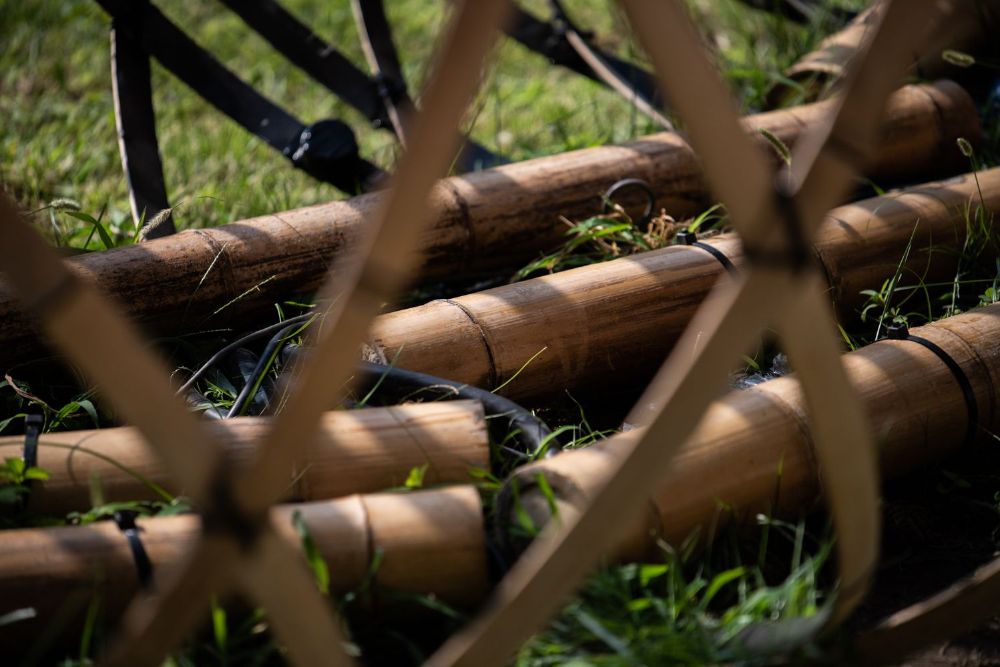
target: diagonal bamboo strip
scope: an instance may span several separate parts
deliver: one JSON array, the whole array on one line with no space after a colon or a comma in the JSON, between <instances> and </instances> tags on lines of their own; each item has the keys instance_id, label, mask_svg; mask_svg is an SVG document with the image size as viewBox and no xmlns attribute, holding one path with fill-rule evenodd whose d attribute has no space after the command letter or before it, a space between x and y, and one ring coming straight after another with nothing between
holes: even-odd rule
<instances>
[{"instance_id":1,"label":"diagonal bamboo strip","mask_svg":"<svg viewBox=\"0 0 1000 667\"><path fill-rule=\"evenodd\" d=\"M502 580L485 610L464 631L452 637L427 663L431 665L475 665L500 663L563 604L575 584L592 569L608 546L618 543L625 535L638 508L643 489L649 488L699 421L703 409L722 388L723 379L764 323L782 305L780 296L793 288L789 274L762 270L738 281L735 290L727 284L716 289L700 310L642 400L651 403L657 416L642 442L656 442L656 447L632 445L591 499L583 513L549 525Z\"/></svg>"},{"instance_id":2,"label":"diagonal bamboo strip","mask_svg":"<svg viewBox=\"0 0 1000 667\"><path fill-rule=\"evenodd\" d=\"M824 484L817 463L803 389L796 373L729 394L712 405L671 468L650 487L644 516L629 529L628 535L612 553L617 558L631 561L657 558L656 536L678 546L695 536L703 545L730 520L752 524L757 513L795 519L816 508ZM879 445L880 466L884 479L896 478L963 453L969 416L963 392L951 371L932 351L910 341L885 339L843 356L846 373L862 399ZM594 445L518 469L507 482L498 504L501 521L513 519L513 486L519 488L518 501L537 526L543 525L551 518L549 502L538 486L539 473L545 476L555 496L560 517L578 513L641 432L630 431ZM985 442L1000 425L996 387L1000 387L1000 305L990 305L910 331L934 343L953 359L968 379L978 408L977 442Z\"/></svg>"},{"instance_id":3,"label":"diagonal bamboo strip","mask_svg":"<svg viewBox=\"0 0 1000 667\"><path fill-rule=\"evenodd\" d=\"M80 275L115 297L130 316L165 335L222 324L293 293L317 289L330 264L343 257L386 196L381 192L348 200L273 214L209 229L190 230L145 244L72 257L68 264ZM650 183L657 195L657 206L679 219L706 209L710 204L696 156L680 134L661 133L619 146L592 148L529 161L444 180L435 198L439 218L420 238L422 273L428 279L446 279L514 266L561 242L565 228L559 216L577 219L596 214L601 208L600 194L622 177L639 177ZM966 161L954 145L959 136L975 143L980 133L977 110L966 92L951 82L940 82L932 86L906 86L895 93L885 113L885 133L867 175L880 185L924 179L958 171ZM42 350L31 319L26 317L9 294L0 291L0 365L6 366ZM832 105L828 102L750 116L743 121L748 128L764 128L791 147L806 128L813 126ZM630 207L642 203L626 190L620 201Z\"/></svg>"},{"instance_id":4,"label":"diagonal bamboo strip","mask_svg":"<svg viewBox=\"0 0 1000 667\"><path fill-rule=\"evenodd\" d=\"M691 346L681 343L647 391L657 409L648 434L660 435L667 422L677 426L660 450L647 438L635 445L583 513L556 532L550 528L507 577L492 608L467 631L453 638L431 660L432 664L479 664L490 655L508 655L565 597L596 559L595 555L580 556L580 547L594 549L612 542L621 529L606 530L614 511L635 511L652 471L666 467L675 449L694 427L689 412L701 415L710 397L710 379L725 372L713 364L735 362L730 356L749 342L726 329L740 327L744 337L748 327L756 331L778 313L768 310L760 320L761 311L788 304L801 285L775 283L782 288L770 301L754 289L776 278L759 264L733 292L745 298L722 313L709 305L704 347L695 351L695 363L675 362L680 354L690 354ZM742 167L742 178L753 178L751 169L759 167L750 153L737 151L727 155L723 139L742 142L743 138L725 129L726 103L719 81L702 64L700 43L679 4L627 2L626 7L635 30L653 58L665 89L673 100L684 94L715 101L712 116L702 115L689 101L678 102L678 109L687 123L696 148L709 154L707 173L714 188L748 207L735 214L730 206L733 223L743 233L744 243L763 253L778 248L793 251L811 236L824 210L800 221L794 210L802 204L795 188L787 191L792 198L784 213L785 235L774 233L764 223L777 201L763 199L763 194L741 192L724 179L738 175L716 160L731 160ZM856 508L871 514L875 508L874 470L862 471L859 483L832 488L831 498L837 530L851 546L877 541L877 521L868 519L854 524L848 512ZM855 551L838 550L840 566L851 589L836 602L833 619L838 621L863 594L875 547ZM890 92L887 83L898 71L873 73L863 65L851 81L838 111L852 114L857 97L867 95L869 105L879 109ZM902 34L898 5L890 6L877 34L893 40L896 48L922 35L935 13L927 2L917 5L918 29ZM830 182L827 190L804 193L822 203L824 195L835 197L846 184L850 172L820 153L814 159ZM857 415L856 402L849 394L822 408L831 414L853 419ZM809 332L808 323L792 319L781 322L786 336ZM702 381L680 396L672 390L688 381L697 372ZM869 438L864 436L849 459L862 462ZM811 185L813 160L807 158L805 175ZM795 276L794 266L778 274L787 281ZM681 371L682 380L664 379L669 371ZM860 489L861 497L845 501L843 495ZM848 478L839 472L832 477L836 484ZM825 147L829 132L816 133ZM841 366L832 363L832 371L842 376ZM853 432L864 435L866 430L857 424ZM818 356L835 352L819 347ZM835 443L822 441L820 447L831 448ZM688 412L675 413L682 405ZM755 311L742 311L749 304ZM817 201L804 202L815 208Z\"/></svg>"},{"instance_id":5,"label":"diagonal bamboo strip","mask_svg":"<svg viewBox=\"0 0 1000 667\"><path fill-rule=\"evenodd\" d=\"M316 442L311 445L312 456L291 472L285 490L287 499L318 500L403 486L411 470L424 466L423 484L470 482L472 468L489 469L489 444L482 404L472 401L445 401L380 408L332 412L324 415ZM135 429L124 427L94 430L43 434L39 440L38 465L48 471L50 478L34 486L24 510L32 514L62 514L91 507L91 491L95 484L101 489L101 503L141 500L163 500L166 494L185 495L184 486L174 483ZM259 437L267 431L268 419L239 418L205 424L214 439L227 445L227 460L237 467L250 460ZM24 436L0 437L0 456L13 456L24 446Z\"/></svg>"},{"instance_id":6,"label":"diagonal bamboo strip","mask_svg":"<svg viewBox=\"0 0 1000 667\"><path fill-rule=\"evenodd\" d=\"M404 285L416 263L414 248L420 230L433 215L427 196L436 180L445 174L460 139L456 130L476 89L487 57L497 37L497 31L509 8L504 0L462 3L436 64L435 74L423 96L424 111L415 118L408 152L403 158L386 201L360 247L363 262L357 262L342 273L332 270L318 298L330 317L313 340L317 345L309 349L293 370L289 385L290 389L255 462L237 483L236 498L242 508L263 508L279 499L284 476L313 432L331 394L350 378L359 344L384 301L391 300Z\"/></svg>"},{"instance_id":7,"label":"diagonal bamboo strip","mask_svg":"<svg viewBox=\"0 0 1000 667\"><path fill-rule=\"evenodd\" d=\"M319 299L330 322L321 322L319 344L295 363L298 370L291 382L291 401L284 402L254 461L238 476L232 476L225 503L233 505L232 516L221 516L234 538L240 520L258 527L267 508L281 497L288 474L314 436L330 387L344 385L354 364L353 352L382 302L402 287L413 259L410 252L420 226L409 224L408 214L421 221L430 214L427 197L434 180L443 175L459 141L457 130L508 6L502 0L461 3L452 21L424 97L424 111L415 119L408 152L402 160L384 210L361 246L365 258L343 271L331 271ZM258 591L267 595L272 615L282 615L282 634L296 631L303 646L298 658L321 654L325 641L329 663L346 664L350 660L336 648L340 634L332 624L328 605L297 603L294 597L310 590L304 565L292 563L284 570L285 586ZM194 614L173 609L156 610L157 595L152 597L154 613L142 616L143 602L128 616L134 620L111 654L110 664L128 664L140 643L147 655L165 654L171 644L197 620ZM190 589L189 581L204 580L205 570L218 570L225 562L195 548L198 557L188 560L158 597L167 600L176 599L176 591ZM259 569L266 561L254 561L252 552L243 556L244 585L269 574ZM187 598L188 609L207 604L211 589L206 586ZM157 634L157 624L170 623L173 635L166 639ZM266 531L255 540L269 539Z\"/></svg>"},{"instance_id":8,"label":"diagonal bamboo strip","mask_svg":"<svg viewBox=\"0 0 1000 667\"><path fill-rule=\"evenodd\" d=\"M390 313L377 317L370 336L370 349L386 362L482 387L496 387L517 376L501 393L517 399L535 399L566 390L577 393L592 387L628 387L647 380L654 367L661 362L724 267L717 259L697 246L674 246L662 249ZM862 289L876 289L895 275L902 257L908 254L898 286L952 280L966 235L965 207L982 205L988 210L1000 209L1000 168L956 179L912 188L833 209L815 238L814 252L829 282L828 298L832 298L841 322L848 326L857 319L857 310L863 303ZM704 239L739 268L747 263L735 233Z\"/></svg>"},{"instance_id":9,"label":"diagonal bamboo strip","mask_svg":"<svg viewBox=\"0 0 1000 667\"><path fill-rule=\"evenodd\" d=\"M878 510L878 484L877 451L861 402L847 378L839 357L840 341L836 334L836 324L824 302L819 274L805 277L814 281L813 289L802 289L777 318L777 333L792 365L797 370L806 399L817 457L837 537L839 577L833 611L827 623L838 624L859 604L867 592L877 564L881 528Z\"/></svg>"},{"instance_id":10,"label":"diagonal bamboo strip","mask_svg":"<svg viewBox=\"0 0 1000 667\"><path fill-rule=\"evenodd\" d=\"M189 413L170 387L165 366L144 348L131 326L89 286L76 279L41 238L23 221L5 198L0 197L0 269L22 299L40 315L49 335L102 391L129 422L136 425L150 444L157 448L172 476L184 480L195 502L203 500L217 451L198 426L195 416ZM130 362L120 363L123 356Z\"/></svg>"},{"instance_id":11,"label":"diagonal bamboo strip","mask_svg":"<svg viewBox=\"0 0 1000 667\"><path fill-rule=\"evenodd\" d=\"M0 265L23 298L41 313L51 338L79 365L129 421L135 423L163 459L173 477L186 485L194 501L206 510L216 509L218 486L212 486L222 453L174 394L165 370L155 357L144 349L130 324L91 287L74 278L35 232L33 232L4 198L0 197ZM240 552L232 537L213 536L194 549L204 560L191 581L181 580L162 597L144 598L126 621L124 636L142 641L124 641L107 657L107 664L132 665L140 656L144 665L162 657L208 607L195 604L200 595L202 601L229 585L232 556ZM300 631L314 641L337 645L338 631L329 608L322 606L324 613L303 614L293 603L270 611L296 618ZM296 562L282 572L287 590L293 590L292 582L309 576L303 564ZM162 629L164 618L168 620L169 632ZM169 603L161 608L161 598ZM123 355L129 363L120 363Z\"/></svg>"}]
</instances>

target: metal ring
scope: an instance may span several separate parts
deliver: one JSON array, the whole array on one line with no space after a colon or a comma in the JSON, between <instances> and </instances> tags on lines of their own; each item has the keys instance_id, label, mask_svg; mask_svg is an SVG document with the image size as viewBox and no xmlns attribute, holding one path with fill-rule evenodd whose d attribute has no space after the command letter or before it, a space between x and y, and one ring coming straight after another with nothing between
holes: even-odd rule
<instances>
[{"instance_id":1,"label":"metal ring","mask_svg":"<svg viewBox=\"0 0 1000 667\"><path fill-rule=\"evenodd\" d=\"M618 181L608 188L602 197L603 201L602 213L610 213L612 206L612 197L620 191L629 187L636 187L642 190L646 194L647 200L646 207L641 217L635 222L636 226L645 227L652 218L656 203L656 195L649 183L641 179L635 178L626 178Z\"/></svg>"}]
</instances>

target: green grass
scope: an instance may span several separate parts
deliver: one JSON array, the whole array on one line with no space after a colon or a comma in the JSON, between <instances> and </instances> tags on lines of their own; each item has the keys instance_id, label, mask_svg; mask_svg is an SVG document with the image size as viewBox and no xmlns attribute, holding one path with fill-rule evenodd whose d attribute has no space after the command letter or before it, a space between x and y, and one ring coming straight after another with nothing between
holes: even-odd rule
<instances>
[{"instance_id":1,"label":"green grass","mask_svg":"<svg viewBox=\"0 0 1000 667\"><path fill-rule=\"evenodd\" d=\"M551 625L525 646L514 661L519 665L699 664L744 658L732 640L750 621L812 615L827 598L829 539L824 529L761 518L757 534L719 537L707 553L665 547L656 561L607 568L597 573ZM110 91L106 17L94 2L33 1L0 5L0 26L6 42L0 57L0 185L35 215L36 224L61 245L90 250L136 242L117 150ZM285 160L226 119L154 63L153 83L168 190L180 228L205 227L342 196L289 167ZM479 142L516 160L629 139L659 129L612 93L506 41L467 120L467 130ZM391 136L368 128L366 121L281 59L216 2L160 2L162 9L232 69L306 121L341 116L357 130L363 153L389 169L398 155ZM813 45L830 24L802 28L765 14L749 11L733 0L691 0L691 5L744 112L760 110L783 69ZM940 300L918 277L899 276L871 290L870 329L850 333L854 345L874 338L877 327L891 320L933 318L982 302L995 302L1000 271L983 272L981 259L995 252L990 218L973 207L967 215L973 239L965 254L969 259ZM30 404L46 413L47 429L85 428L113 423L87 389L12 378L0 381L0 431L21 419ZM210 630L171 659L171 664L255 664L281 659L259 611L240 615L214 605ZM523 274L561 269L669 243L672 228L644 236L621 215L574 222L568 246L528 267ZM412 92L418 89L444 17L445 2L398 0L387 4ZM353 637L365 653L383 651L415 661L434 641L366 612L372 577L356 591L333 602L350 618ZM290 1L286 5L366 70L347 2ZM641 61L616 4L605 0L567 2L578 22L595 30L603 46ZM554 421L573 446L587 446L610 432L591 423L581 407ZM45 475L4 463L0 505L15 506L29 476ZM427 597L406 600L438 620L441 635L457 627L463 616ZM228 407L237 392L221 372L209 375L199 388L214 404ZM104 504L98 495L91 510L56 520L86 524L118 508ZM164 490L162 502L128 506L147 512L177 512L187 505ZM327 576L303 525L299 530L320 586ZM498 482L486 471L478 473L487 505ZM77 656L84 663L96 645L89 630ZM525 3L545 15L544 1ZM912 303L927 298L926 315ZM208 356L195 349L195 362Z\"/></svg>"},{"instance_id":2,"label":"green grass","mask_svg":"<svg viewBox=\"0 0 1000 667\"><path fill-rule=\"evenodd\" d=\"M124 181L120 172L111 98L106 16L95 3L84 0L63 3L36 0L0 6L5 47L0 57L0 113L6 119L0 131L0 184L32 211L58 198L70 198L95 219L102 210L114 238L133 238ZM316 183L292 168L280 156L221 115L155 63L153 67L154 102L169 194L180 228L212 226L255 215L341 197L332 187ZM468 120L471 136L516 160L632 138L658 129L612 92L556 66L506 40ZM232 70L306 121L341 116L357 130L363 153L389 168L398 154L389 134L370 129L362 118L281 58L219 3L203 2L162 3L162 9ZM783 68L814 43L819 29L804 30L728 1L695 4L697 15L711 19L710 39L720 50L730 79L748 111L761 106L765 92ZM406 73L414 92L426 74L428 60L443 19L443 3L403 0L387 3ZM366 71L347 3L297 0L286 4ZM600 34L602 44L625 55L635 55L635 47L625 36L623 15L612 2L591 0L568 3L576 20ZM90 230L84 222L63 219L63 224ZM545 2L527 3L545 15Z\"/></svg>"}]
</instances>

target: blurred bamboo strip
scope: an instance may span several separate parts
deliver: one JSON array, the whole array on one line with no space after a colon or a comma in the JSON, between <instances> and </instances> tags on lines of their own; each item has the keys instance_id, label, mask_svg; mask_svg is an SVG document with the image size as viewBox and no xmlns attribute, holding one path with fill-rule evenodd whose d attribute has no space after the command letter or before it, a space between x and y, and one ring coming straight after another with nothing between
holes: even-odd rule
<instances>
[{"instance_id":1,"label":"blurred bamboo strip","mask_svg":"<svg viewBox=\"0 0 1000 667\"><path fill-rule=\"evenodd\" d=\"M355 495L334 500L276 507L271 514L273 526L295 545L302 543L291 518L298 511L329 570L331 593L343 594L362 585L372 577L372 583L403 593L433 594L450 604L469 607L487 594L489 582L480 496L473 486L455 486L434 490L392 494ZM82 618L93 593L100 595L102 616L109 621L117 617L138 587L136 571L127 540L112 522L100 522L91 525L2 531L0 539L0 615L17 609L34 608L35 618L0 627L0 646L11 646L40 634L48 625ZM198 516L189 515L138 520L141 539L156 574L180 563L201 531ZM83 627L71 621L67 627ZM372 564L380 562L373 574Z\"/></svg>"},{"instance_id":2,"label":"blurred bamboo strip","mask_svg":"<svg viewBox=\"0 0 1000 667\"><path fill-rule=\"evenodd\" d=\"M385 193L374 194L263 216L210 229L190 230L139 245L72 257L69 265L118 300L130 317L164 335L213 326L292 294L315 290L329 267L349 247L383 201ZM424 279L466 278L526 262L542 250L559 245L565 230L559 216L576 219L599 213L602 193L620 178L637 177L649 182L657 195L656 206L678 219L702 211L711 203L696 156L681 135L664 132L624 144L585 149L446 179L433 194L436 220L423 237L421 249ZM885 115L883 141L867 175L881 185L955 173L966 161L954 145L959 136L976 143L981 133L977 111L970 97L960 86L945 80L934 85L907 86L894 93ZM0 291L0 366L41 350L35 326L5 289ZM747 117L747 128L766 130L790 146L830 110L830 101ZM625 191L619 203L638 206L641 194ZM777 157L761 137L765 150Z\"/></svg>"},{"instance_id":3,"label":"blurred bamboo strip","mask_svg":"<svg viewBox=\"0 0 1000 667\"><path fill-rule=\"evenodd\" d=\"M377 320L372 332L372 350L386 359L394 359L399 366L488 388L507 382L531 358L544 349L502 393L520 399L645 379L660 364L724 268L716 258L697 246L672 246L658 250L386 314ZM929 282L951 279L966 235L965 207L980 204L976 176L972 174L846 205L831 211L816 240L815 251L829 281L831 297L843 320L854 321L863 289L877 289L893 275L910 245L901 284L912 284L914 274ZM1000 210L1000 168L977 174L987 210ZM728 233L706 240L738 267L744 260L737 236Z\"/></svg>"},{"instance_id":4,"label":"blurred bamboo strip","mask_svg":"<svg viewBox=\"0 0 1000 667\"><path fill-rule=\"evenodd\" d=\"M634 522L634 528L615 556L629 561L655 557L654 534L677 546L696 533L704 541L730 519L752 523L758 512L784 518L800 516L816 507L823 490L813 457L808 418L799 383L794 374L729 394L712 406L666 476L651 493L647 512L641 517L621 517ZM850 379L866 407L879 446L882 478L896 477L954 455L963 447L970 416L961 386L944 362L933 352L911 340L884 340L846 355L843 360ZM1000 376L1000 305L992 305L915 329L911 333L938 345L960 366L972 388L978 410L977 437L996 432L1000 418L996 405ZM512 519L512 486L517 485L521 507L541 526L550 516L549 501L537 485L538 474L544 474L555 495L560 515L576 512L605 479L622 441L638 436L634 430L585 449L570 452L519 469L506 484L500 516Z\"/></svg>"},{"instance_id":5,"label":"blurred bamboo strip","mask_svg":"<svg viewBox=\"0 0 1000 667\"><path fill-rule=\"evenodd\" d=\"M289 482L288 499L315 500L379 491L404 485L411 470L425 466L424 484L471 482L470 469L489 467L489 444L482 404L474 401L443 401L326 413L322 420L319 437L309 461L299 467ZM48 471L51 478L34 486L25 509L32 514L62 514L89 509L93 484L100 489L103 502L163 499L154 486L168 490L172 495L183 495L184 489L172 483L162 465L133 427L43 434L39 439L38 465ZM219 441L227 443L230 461L238 466L247 462L270 422L269 418L245 418L205 422ZM23 436L0 437L0 456L16 456L23 445Z\"/></svg>"}]
</instances>

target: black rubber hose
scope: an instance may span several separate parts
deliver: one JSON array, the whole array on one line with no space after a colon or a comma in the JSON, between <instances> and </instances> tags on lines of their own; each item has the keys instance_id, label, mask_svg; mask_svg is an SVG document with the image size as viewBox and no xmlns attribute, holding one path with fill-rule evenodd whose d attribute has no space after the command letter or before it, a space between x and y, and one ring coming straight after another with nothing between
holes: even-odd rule
<instances>
[{"instance_id":1,"label":"black rubber hose","mask_svg":"<svg viewBox=\"0 0 1000 667\"><path fill-rule=\"evenodd\" d=\"M522 458L547 457L561 451L561 445L544 422L527 410L511 400L477 387L418 372L362 361L355 377L360 391L367 396L377 390L394 402L410 399L419 394L431 393L441 397L475 400L481 403L488 418L491 434L502 449ZM255 395L288 338L306 325L311 314L289 319L279 325L274 325L243 337L216 354L191 377L196 380L208 367L222 358L240 344L278 330L267 343L250 375L226 416L230 418L241 414L250 397ZM512 448L505 443L510 438L518 445Z\"/></svg>"},{"instance_id":2,"label":"black rubber hose","mask_svg":"<svg viewBox=\"0 0 1000 667\"><path fill-rule=\"evenodd\" d=\"M406 399L423 392L431 392L453 398L475 400L481 402L487 415L491 418L490 427L499 443L510 437L519 445L515 451L520 455L549 457L561 450L561 445L544 422L527 410L509 399L477 387L414 371L362 361L359 367L357 378L359 388L366 393L377 386L380 391L388 393L392 400Z\"/></svg>"}]
</instances>

